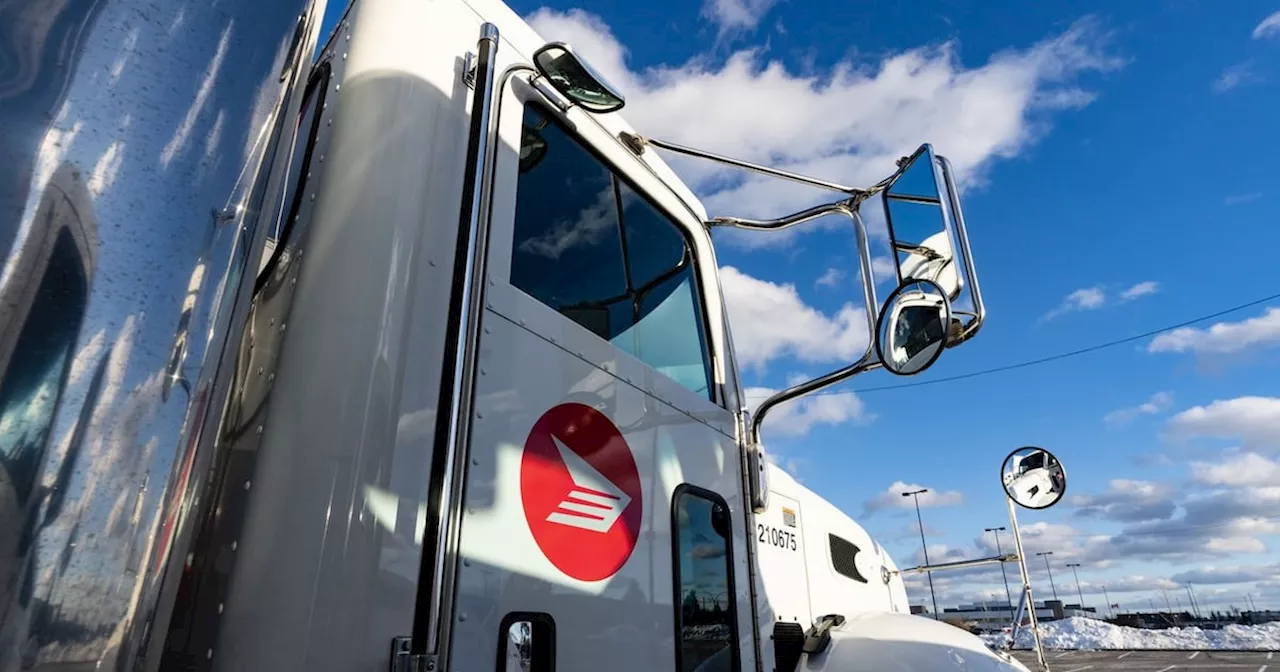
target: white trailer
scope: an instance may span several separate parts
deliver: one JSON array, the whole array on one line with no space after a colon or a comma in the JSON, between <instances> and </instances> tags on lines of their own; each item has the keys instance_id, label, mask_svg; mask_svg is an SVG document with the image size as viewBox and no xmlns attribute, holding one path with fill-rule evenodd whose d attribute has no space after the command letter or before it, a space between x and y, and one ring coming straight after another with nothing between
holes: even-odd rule
<instances>
[{"instance_id":1,"label":"white trailer","mask_svg":"<svg viewBox=\"0 0 1280 672\"><path fill-rule=\"evenodd\" d=\"M768 412L783 403L876 368L915 374L978 332L985 314L950 167L926 145L880 183L861 188L825 182L664 142L628 125L617 93L566 45L546 42L499 0L355 0L312 63L323 3L309 5L279 53L282 89L260 132L270 140L241 173L264 194L257 210L234 198L213 220L214 235L179 287L181 322L172 347L157 354L165 401L188 394L155 497L137 497L129 533L92 546L114 596L102 602L107 628L73 646L25 608L6 612L7 670L78 663L119 670L631 670L1025 670L962 629L910 613L901 574L886 550L849 517L769 463L759 435ZM710 230L725 225L768 233L832 214L848 217L875 346L843 368L779 393L752 411L743 395ZM660 150L685 154L827 189L831 201L777 220L749 219L750 213L709 213L661 158ZM891 220L901 284L880 310L860 208L885 197L932 208L940 228L912 240ZM40 595L62 595L65 567L32 552L25 565ZM894 194L896 182L911 170L928 178L932 193ZM188 347L202 354L190 373Z\"/></svg>"}]
</instances>

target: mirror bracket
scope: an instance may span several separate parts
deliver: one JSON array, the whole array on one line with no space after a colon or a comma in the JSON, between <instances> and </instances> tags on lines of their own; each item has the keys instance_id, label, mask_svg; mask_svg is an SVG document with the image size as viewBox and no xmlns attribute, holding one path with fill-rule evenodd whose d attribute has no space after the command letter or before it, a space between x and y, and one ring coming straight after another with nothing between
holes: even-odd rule
<instances>
[{"instance_id":1,"label":"mirror bracket","mask_svg":"<svg viewBox=\"0 0 1280 672\"><path fill-rule=\"evenodd\" d=\"M537 91L561 113L564 114L573 106L573 102L557 89L540 73L535 73L530 75L528 83Z\"/></svg>"},{"instance_id":2,"label":"mirror bracket","mask_svg":"<svg viewBox=\"0 0 1280 672\"><path fill-rule=\"evenodd\" d=\"M461 79L465 86L470 89L474 89L476 77L477 60L477 56L475 52L469 51L464 56L462 67L462 72Z\"/></svg>"}]
</instances>

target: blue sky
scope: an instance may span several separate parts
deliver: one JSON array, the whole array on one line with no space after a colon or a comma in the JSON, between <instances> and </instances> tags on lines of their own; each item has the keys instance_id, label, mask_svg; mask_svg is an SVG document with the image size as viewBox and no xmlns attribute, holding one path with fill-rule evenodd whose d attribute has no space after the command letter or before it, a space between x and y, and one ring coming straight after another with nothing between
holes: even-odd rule
<instances>
[{"instance_id":1,"label":"blue sky","mask_svg":"<svg viewBox=\"0 0 1280 672\"><path fill-rule=\"evenodd\" d=\"M1020 514L1029 553L1052 550L1058 593L1075 595L1066 562L1079 562L1086 603L1101 604L1100 586L1127 609L1186 598L1181 585L1191 581L1203 608L1246 607L1246 592L1261 606L1280 607L1280 398L1277 391L1280 302L1257 305L1184 330L1026 369L917 388L857 392L1011 364L1150 331L1280 292L1273 264L1247 255L1280 244L1280 185L1264 151L1280 145L1280 2L1034 3L922 0L908 4L718 0L696 3L599 1L592 3L511 1L545 38L569 41L629 96L625 115L640 132L851 183L869 184L892 170L892 160L926 141L955 162L990 319L980 336L913 379L877 372L780 412L765 428L770 450L785 468L867 526L904 565L920 561L919 534L903 486L930 487L921 501L933 561L990 554L994 547L981 528L1008 524L996 471L1007 451L1033 443L1055 451L1068 468L1068 496L1053 510ZM842 365L866 341L848 225L825 221L790 235L719 236L718 251L739 354L756 394ZM812 202L813 195L676 158L671 161L715 214L772 215ZM934 577L941 605L1005 594L997 569ZM1030 564L1039 597L1051 594L1042 561ZM913 601L929 599L923 583L914 583Z\"/></svg>"}]
</instances>

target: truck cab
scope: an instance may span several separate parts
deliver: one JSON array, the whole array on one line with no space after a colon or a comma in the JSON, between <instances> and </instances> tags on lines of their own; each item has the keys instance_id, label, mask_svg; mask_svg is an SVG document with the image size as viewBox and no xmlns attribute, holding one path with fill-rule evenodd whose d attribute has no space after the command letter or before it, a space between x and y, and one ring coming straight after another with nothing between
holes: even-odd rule
<instances>
[{"instance_id":1,"label":"truck cab","mask_svg":"<svg viewBox=\"0 0 1280 672\"><path fill-rule=\"evenodd\" d=\"M228 209L246 246L236 273L206 259L182 309L176 371L193 333L224 344L182 386L191 404L178 441L157 444L171 466L156 510L137 511L136 538L100 541L102 552L140 557L108 640L76 649L122 669L279 670L588 670L682 670L915 669L1024 670L962 630L910 614L899 568L860 525L769 462L760 427L777 406L873 369L913 375L978 332L984 313L949 165L925 144L876 185L846 187L649 138L625 121L624 99L567 44L548 42L499 0L354 0L313 63L302 57L271 122L273 167L261 173L262 210L248 225L243 209ZM747 407L710 230L728 226L768 234L828 215L845 216L858 255L871 344L858 359ZM709 213L658 153L665 149L827 189L831 199L780 219L755 219L744 213ZM923 275L900 263L895 292L878 301L861 210L876 193L935 208L940 229L915 238L889 227L898 250L931 250ZM298 21L297 53L309 54L319 31L315 4ZM248 307L211 319L203 306L239 294ZM894 191L906 175L924 175L932 195ZM951 310L965 290L968 312Z\"/></svg>"}]
</instances>

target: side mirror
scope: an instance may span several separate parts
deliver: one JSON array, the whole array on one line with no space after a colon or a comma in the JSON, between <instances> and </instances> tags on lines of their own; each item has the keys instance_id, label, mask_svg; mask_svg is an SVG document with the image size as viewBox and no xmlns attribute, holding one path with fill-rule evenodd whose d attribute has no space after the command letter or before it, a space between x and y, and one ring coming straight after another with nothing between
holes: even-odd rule
<instances>
[{"instance_id":1,"label":"side mirror","mask_svg":"<svg viewBox=\"0 0 1280 672\"><path fill-rule=\"evenodd\" d=\"M900 161L900 170L885 189L883 199L886 219L899 271L899 281L905 283L914 280L928 280L937 284L951 301L957 299L964 286L963 273L957 262L948 211L948 191L931 146L925 143L911 156Z\"/></svg>"},{"instance_id":2,"label":"side mirror","mask_svg":"<svg viewBox=\"0 0 1280 672\"><path fill-rule=\"evenodd\" d=\"M1022 507L1035 510L1046 509L1060 501L1066 491L1066 480L1064 468L1054 455L1045 449L1037 447L1024 447L1013 451L1005 459L1002 469L1002 483L1008 498Z\"/></svg>"},{"instance_id":3,"label":"side mirror","mask_svg":"<svg viewBox=\"0 0 1280 672\"><path fill-rule=\"evenodd\" d=\"M614 112L625 105L624 97L598 73L572 51L568 44L554 42L545 45L535 52L532 59L537 70L551 85L554 89L574 103L587 110L596 114Z\"/></svg>"},{"instance_id":4,"label":"side mirror","mask_svg":"<svg viewBox=\"0 0 1280 672\"><path fill-rule=\"evenodd\" d=\"M934 363L940 355L952 324L950 302L939 285L931 280L917 279L904 282L890 294L877 320L875 342L876 351L884 368L897 375L912 375L922 372Z\"/></svg>"}]
</instances>

